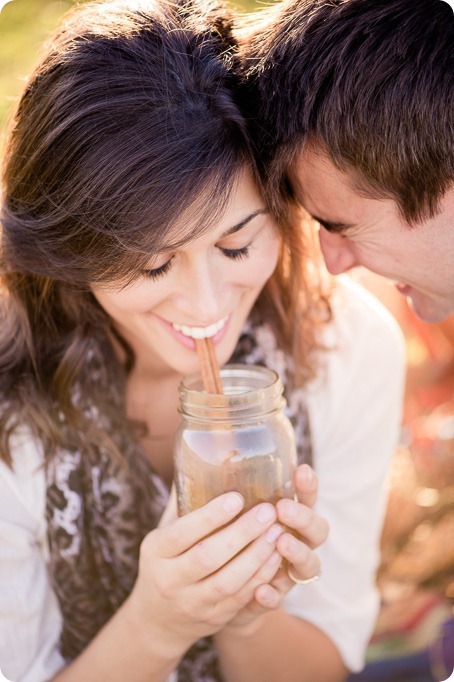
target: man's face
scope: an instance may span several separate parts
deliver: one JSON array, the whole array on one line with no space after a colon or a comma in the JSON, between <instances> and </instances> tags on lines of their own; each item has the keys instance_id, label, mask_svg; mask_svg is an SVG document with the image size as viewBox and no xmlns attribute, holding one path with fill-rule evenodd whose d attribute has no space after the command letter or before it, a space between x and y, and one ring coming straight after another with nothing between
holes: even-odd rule
<instances>
[{"instance_id":1,"label":"man's face","mask_svg":"<svg viewBox=\"0 0 454 682\"><path fill-rule=\"evenodd\" d=\"M409 299L416 314L428 322L439 322L454 311L454 186L448 190L441 201L437 215L415 225L409 225L402 217L395 201L371 199L354 189L353 178L336 168L327 156L313 148L302 151L296 158L290 169L290 177L299 202L320 224L320 244L329 272L339 274L360 265L395 281L399 291Z\"/></svg>"}]
</instances>

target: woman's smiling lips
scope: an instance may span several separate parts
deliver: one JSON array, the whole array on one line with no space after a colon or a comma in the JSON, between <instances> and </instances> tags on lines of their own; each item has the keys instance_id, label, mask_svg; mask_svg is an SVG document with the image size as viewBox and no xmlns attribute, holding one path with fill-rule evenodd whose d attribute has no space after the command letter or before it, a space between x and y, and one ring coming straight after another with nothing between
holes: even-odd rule
<instances>
[{"instance_id":1,"label":"woman's smiling lips","mask_svg":"<svg viewBox=\"0 0 454 682\"><path fill-rule=\"evenodd\" d=\"M173 328L177 331L182 333L186 336L188 336L194 339L209 338L214 337L225 325L227 321L228 315L217 322L210 325L206 327L193 327L185 325L179 325L175 323L172 323Z\"/></svg>"},{"instance_id":2,"label":"woman's smiling lips","mask_svg":"<svg viewBox=\"0 0 454 682\"><path fill-rule=\"evenodd\" d=\"M210 338L214 344L219 343L225 335L230 319L230 315L225 316L220 320L212 324L205 327L194 327L170 322L156 315L155 315L181 344L191 350L196 350L196 346L195 339Z\"/></svg>"}]
</instances>

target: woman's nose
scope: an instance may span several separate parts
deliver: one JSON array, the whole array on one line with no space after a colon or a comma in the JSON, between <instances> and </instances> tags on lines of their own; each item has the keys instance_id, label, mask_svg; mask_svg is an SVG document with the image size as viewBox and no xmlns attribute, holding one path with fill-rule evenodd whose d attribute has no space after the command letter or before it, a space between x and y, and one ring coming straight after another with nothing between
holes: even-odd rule
<instances>
[{"instance_id":1,"label":"woman's nose","mask_svg":"<svg viewBox=\"0 0 454 682\"><path fill-rule=\"evenodd\" d=\"M203 326L211 324L221 318L227 312L225 298L222 294L223 287L219 276L207 265L200 265L191 269L188 273L182 292L180 299L180 307L184 309L185 314L195 326Z\"/></svg>"},{"instance_id":2,"label":"woman's nose","mask_svg":"<svg viewBox=\"0 0 454 682\"><path fill-rule=\"evenodd\" d=\"M321 226L319 233L320 244L323 256L327 267L330 273L334 275L338 275L351 269L359 264L347 238L340 234L333 234Z\"/></svg>"}]
</instances>

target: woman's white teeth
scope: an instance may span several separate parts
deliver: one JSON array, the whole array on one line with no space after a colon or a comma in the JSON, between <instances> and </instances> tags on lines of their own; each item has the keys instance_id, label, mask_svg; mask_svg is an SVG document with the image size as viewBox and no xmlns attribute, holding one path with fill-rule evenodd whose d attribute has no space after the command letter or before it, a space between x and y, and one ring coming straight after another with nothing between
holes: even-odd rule
<instances>
[{"instance_id":1,"label":"woman's white teeth","mask_svg":"<svg viewBox=\"0 0 454 682\"><path fill-rule=\"evenodd\" d=\"M175 330L182 333L187 336L195 339L208 338L212 337L221 330L224 326L229 316L227 316L215 323L206 327L191 327L183 325L173 324L172 325Z\"/></svg>"}]
</instances>

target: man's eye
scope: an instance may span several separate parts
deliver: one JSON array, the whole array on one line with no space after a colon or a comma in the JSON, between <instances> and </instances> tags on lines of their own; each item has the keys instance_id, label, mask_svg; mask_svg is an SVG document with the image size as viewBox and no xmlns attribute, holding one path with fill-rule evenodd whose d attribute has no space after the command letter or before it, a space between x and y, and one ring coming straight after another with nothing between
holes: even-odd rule
<instances>
[{"instance_id":1,"label":"man's eye","mask_svg":"<svg viewBox=\"0 0 454 682\"><path fill-rule=\"evenodd\" d=\"M159 278L167 273L171 267L172 258L165 263L157 268L146 270L144 271L144 275L148 278L154 280Z\"/></svg>"},{"instance_id":2,"label":"man's eye","mask_svg":"<svg viewBox=\"0 0 454 682\"><path fill-rule=\"evenodd\" d=\"M327 231L331 233L333 231L331 225L323 221L319 220L317 220L317 221L321 227L322 227Z\"/></svg>"},{"instance_id":3,"label":"man's eye","mask_svg":"<svg viewBox=\"0 0 454 682\"><path fill-rule=\"evenodd\" d=\"M249 253L250 245L237 249L233 249L221 248L222 253L229 258L235 260L248 257Z\"/></svg>"}]
</instances>

